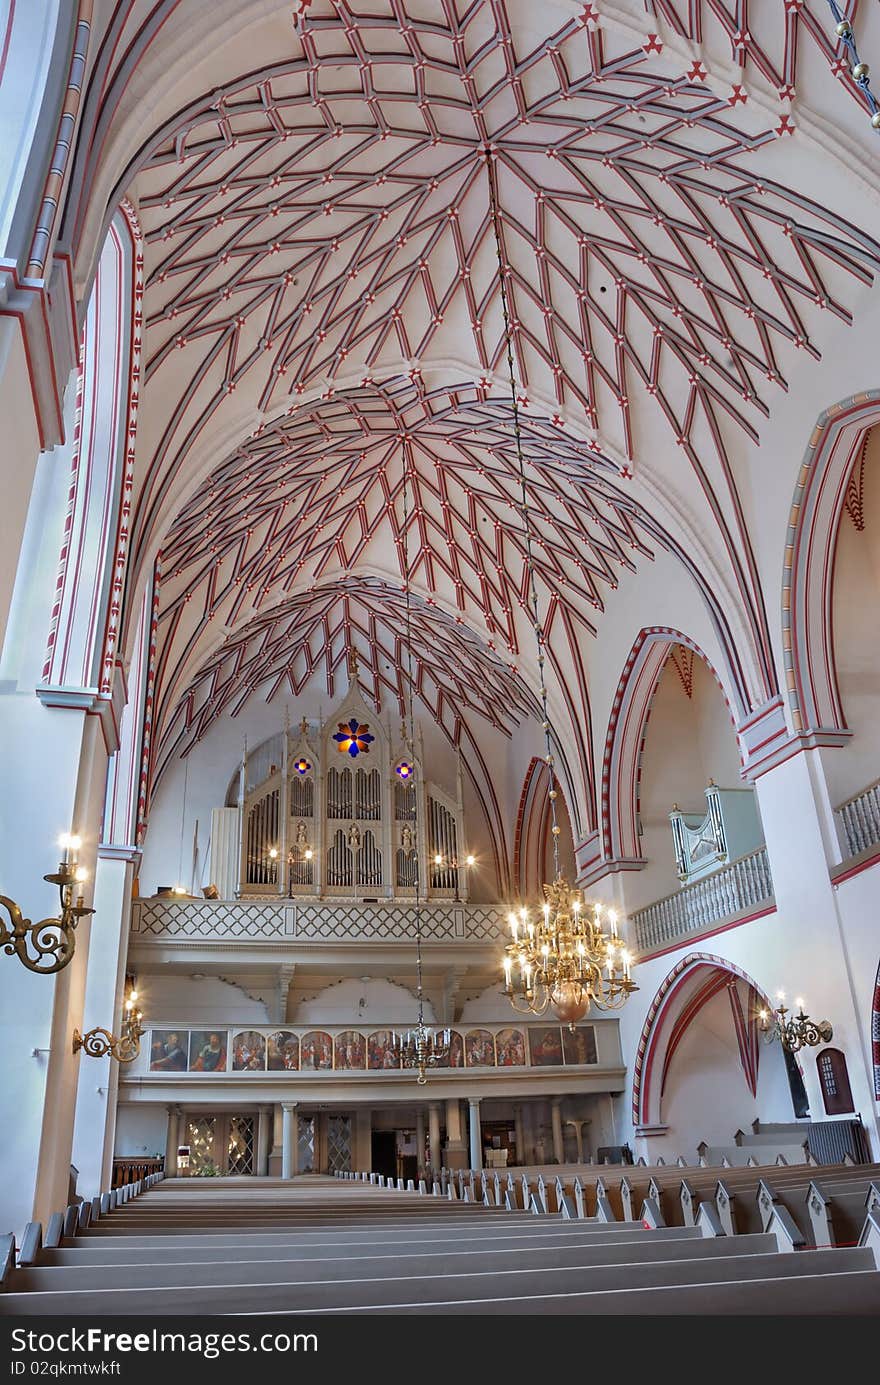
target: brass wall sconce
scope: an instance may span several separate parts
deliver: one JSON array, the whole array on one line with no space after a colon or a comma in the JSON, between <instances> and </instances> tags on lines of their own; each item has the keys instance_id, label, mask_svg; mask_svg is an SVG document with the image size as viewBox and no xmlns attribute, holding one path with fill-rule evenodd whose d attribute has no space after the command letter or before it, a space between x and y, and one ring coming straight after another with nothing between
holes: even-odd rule
<instances>
[{"instance_id":1,"label":"brass wall sconce","mask_svg":"<svg viewBox=\"0 0 880 1385\"><path fill-rule=\"evenodd\" d=\"M827 1020L815 1021L805 1012L803 999L796 999L797 1013L792 1015L784 1004L785 992L779 991L776 996L778 1004L772 1012L762 1009L759 1015L759 1027L767 1043L778 1039L786 1051L794 1053L807 1046L814 1047L822 1043L829 1043L833 1036L833 1027Z\"/></svg>"},{"instance_id":2,"label":"brass wall sconce","mask_svg":"<svg viewBox=\"0 0 880 1385\"><path fill-rule=\"evenodd\" d=\"M78 836L65 834L58 840L63 852L57 872L42 877L48 882L59 886L60 915L32 922L24 917L18 905L8 897L0 895L0 907L9 914L9 925L0 917L0 944L7 955L16 955L26 968L37 973L49 975L59 972L68 965L74 955L77 924L81 918L91 915L95 910L84 906L81 888L89 873L77 865L77 855L81 842Z\"/></svg>"},{"instance_id":3,"label":"brass wall sconce","mask_svg":"<svg viewBox=\"0 0 880 1385\"><path fill-rule=\"evenodd\" d=\"M75 1028L73 1038L73 1054L83 1050L88 1057L101 1058L109 1056L124 1064L132 1062L140 1053L140 1040L145 1032L141 1025L142 1013L136 1006L138 992L129 984L126 992L121 1033L118 1037L104 1027L96 1027L83 1034Z\"/></svg>"}]
</instances>

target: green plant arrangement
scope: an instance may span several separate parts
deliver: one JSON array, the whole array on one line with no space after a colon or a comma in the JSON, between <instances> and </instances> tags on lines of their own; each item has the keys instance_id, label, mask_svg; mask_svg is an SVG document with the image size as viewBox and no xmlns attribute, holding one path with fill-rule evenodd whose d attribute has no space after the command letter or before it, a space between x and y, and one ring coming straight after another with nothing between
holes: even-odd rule
<instances>
[{"instance_id":1,"label":"green plant arrangement","mask_svg":"<svg viewBox=\"0 0 880 1385\"><path fill-rule=\"evenodd\" d=\"M206 1160L196 1172L196 1176L201 1177L218 1177L223 1176L212 1160Z\"/></svg>"}]
</instances>

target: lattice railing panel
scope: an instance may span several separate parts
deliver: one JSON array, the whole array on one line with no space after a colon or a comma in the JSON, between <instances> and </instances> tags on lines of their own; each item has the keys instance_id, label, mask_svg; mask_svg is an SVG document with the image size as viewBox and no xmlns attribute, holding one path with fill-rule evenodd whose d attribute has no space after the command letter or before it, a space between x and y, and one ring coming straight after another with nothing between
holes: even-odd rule
<instances>
[{"instance_id":1,"label":"lattice railing panel","mask_svg":"<svg viewBox=\"0 0 880 1385\"><path fill-rule=\"evenodd\" d=\"M280 899L249 902L182 901L162 899L135 899L132 909L132 933L140 939L173 940L198 940L297 939L305 941L410 942L415 935L412 904L362 904L334 901L305 903ZM498 907L463 904L447 905L423 905L421 911L422 937L427 941L495 942L505 935L506 912Z\"/></svg>"}]
</instances>

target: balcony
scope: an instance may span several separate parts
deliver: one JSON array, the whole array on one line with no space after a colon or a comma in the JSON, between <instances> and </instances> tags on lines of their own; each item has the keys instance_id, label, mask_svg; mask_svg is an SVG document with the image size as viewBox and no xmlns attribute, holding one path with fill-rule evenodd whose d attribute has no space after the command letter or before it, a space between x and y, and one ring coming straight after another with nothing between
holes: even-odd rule
<instances>
[{"instance_id":1,"label":"balcony","mask_svg":"<svg viewBox=\"0 0 880 1385\"><path fill-rule=\"evenodd\" d=\"M880 843L880 779L843 803L834 812L842 845L848 857L855 857Z\"/></svg>"},{"instance_id":2,"label":"balcony","mask_svg":"<svg viewBox=\"0 0 880 1385\"><path fill-rule=\"evenodd\" d=\"M728 865L633 914L631 920L635 949L640 957L664 950L710 930L716 926L775 906L773 886L766 849L762 847L732 862Z\"/></svg>"},{"instance_id":3,"label":"balcony","mask_svg":"<svg viewBox=\"0 0 880 1385\"><path fill-rule=\"evenodd\" d=\"M412 944L414 933L413 902L383 901L266 899L251 901L178 900L158 897L133 900L131 925L132 939L138 943L210 942L223 943L371 943ZM423 903L420 910L422 937L426 943L496 944L504 937L507 913L499 906L444 902Z\"/></svg>"}]
</instances>

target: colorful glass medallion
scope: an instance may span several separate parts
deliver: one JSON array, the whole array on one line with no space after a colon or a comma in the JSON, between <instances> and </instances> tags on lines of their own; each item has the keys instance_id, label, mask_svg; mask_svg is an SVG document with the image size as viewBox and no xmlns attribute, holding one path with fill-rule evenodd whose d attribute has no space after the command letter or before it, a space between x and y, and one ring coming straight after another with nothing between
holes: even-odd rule
<instances>
[{"instance_id":1,"label":"colorful glass medallion","mask_svg":"<svg viewBox=\"0 0 880 1385\"><path fill-rule=\"evenodd\" d=\"M398 777L404 781L408 781L412 779L414 771L414 766L410 763L402 760L397 766L395 771Z\"/></svg>"},{"instance_id":2,"label":"colorful glass medallion","mask_svg":"<svg viewBox=\"0 0 880 1385\"><path fill-rule=\"evenodd\" d=\"M366 724L360 724L355 717L346 724L338 723L338 731L333 738L337 745L340 752L349 754L352 758L356 757L361 753L368 753L370 744L376 738L370 733Z\"/></svg>"},{"instance_id":3,"label":"colorful glass medallion","mask_svg":"<svg viewBox=\"0 0 880 1385\"><path fill-rule=\"evenodd\" d=\"M312 768L311 762L309 762L305 757L299 757L294 763L293 769L300 775L306 775Z\"/></svg>"}]
</instances>

